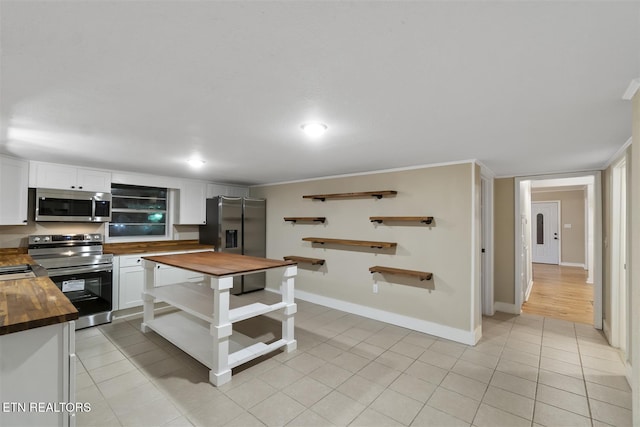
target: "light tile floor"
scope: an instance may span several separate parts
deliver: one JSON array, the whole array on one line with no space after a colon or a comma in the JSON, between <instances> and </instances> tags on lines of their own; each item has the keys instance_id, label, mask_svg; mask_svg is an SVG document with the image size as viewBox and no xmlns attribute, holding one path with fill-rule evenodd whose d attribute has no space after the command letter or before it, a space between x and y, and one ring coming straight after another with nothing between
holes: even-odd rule
<instances>
[{"instance_id":1,"label":"light tile floor","mask_svg":"<svg viewBox=\"0 0 640 427\"><path fill-rule=\"evenodd\" d=\"M145 334L140 332L140 318L78 331L76 335L77 364L77 401L91 403L91 412L78 414L77 426L103 425L108 426L426 426L631 426L631 392L624 376L624 366L617 351L609 346L600 332L587 325L529 315L516 316L500 314L483 319L483 339L475 346L468 346L299 300L296 321L297 351L290 353L278 353L255 365L234 373L231 382L217 389L207 382L209 370L153 332ZM248 304L257 300L273 303L279 297L268 292L256 292L242 297Z\"/></svg>"}]
</instances>

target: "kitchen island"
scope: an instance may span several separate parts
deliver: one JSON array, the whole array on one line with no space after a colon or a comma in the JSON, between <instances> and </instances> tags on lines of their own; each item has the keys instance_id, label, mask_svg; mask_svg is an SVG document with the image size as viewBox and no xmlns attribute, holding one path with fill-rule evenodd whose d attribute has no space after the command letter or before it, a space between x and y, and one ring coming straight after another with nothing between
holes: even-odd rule
<instances>
[{"instance_id":1,"label":"kitchen island","mask_svg":"<svg viewBox=\"0 0 640 427\"><path fill-rule=\"evenodd\" d=\"M0 412L0 425L15 426L75 426L75 331L74 320L78 318L78 311L54 283L47 277L34 277L4 280L0 277L0 362L0 400L3 406ZM33 265L35 261L25 254L0 255L0 267L20 265Z\"/></svg>"},{"instance_id":2,"label":"kitchen island","mask_svg":"<svg viewBox=\"0 0 640 427\"><path fill-rule=\"evenodd\" d=\"M144 312L142 332L153 330L209 368L209 381L217 387L231 380L231 369L282 347L288 352L295 350L297 345L294 336L294 316L297 308L294 302L294 278L297 273L297 265L291 262L217 252L192 253L144 257L145 281L143 296ZM284 270L280 289L281 301L270 305L257 302L230 310L230 294L234 276L256 273L279 268ZM282 309L282 336L275 341L266 343L233 331L233 323ZM154 277L159 263L204 274L205 283L178 283L158 287ZM176 307L181 311L156 316L153 305L157 301L162 301Z\"/></svg>"}]
</instances>

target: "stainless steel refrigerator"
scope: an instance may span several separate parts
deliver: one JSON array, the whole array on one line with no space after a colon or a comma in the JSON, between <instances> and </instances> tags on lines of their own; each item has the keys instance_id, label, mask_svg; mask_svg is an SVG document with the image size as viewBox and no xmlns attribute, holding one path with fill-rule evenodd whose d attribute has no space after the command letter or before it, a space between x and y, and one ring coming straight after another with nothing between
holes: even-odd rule
<instances>
[{"instance_id":1,"label":"stainless steel refrigerator","mask_svg":"<svg viewBox=\"0 0 640 427\"><path fill-rule=\"evenodd\" d=\"M266 257L266 203L265 199L242 198L222 196L206 199L206 224L200 226L199 235L199 240L201 244L215 245L216 251L260 257ZM265 287L266 274L263 272L234 277L234 284L231 293L235 295L262 289Z\"/></svg>"}]
</instances>

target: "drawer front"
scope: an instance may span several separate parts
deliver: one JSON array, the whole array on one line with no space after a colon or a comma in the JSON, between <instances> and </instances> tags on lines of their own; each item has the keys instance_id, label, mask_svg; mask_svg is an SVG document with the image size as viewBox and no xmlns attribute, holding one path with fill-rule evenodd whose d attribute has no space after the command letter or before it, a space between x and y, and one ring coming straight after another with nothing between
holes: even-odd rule
<instances>
[{"instance_id":1,"label":"drawer front","mask_svg":"<svg viewBox=\"0 0 640 427\"><path fill-rule=\"evenodd\" d=\"M126 256L121 256L119 257L120 261L120 268L138 266L142 266L142 257L143 255L128 255ZM152 254L144 254L144 257L145 256L150 255Z\"/></svg>"}]
</instances>

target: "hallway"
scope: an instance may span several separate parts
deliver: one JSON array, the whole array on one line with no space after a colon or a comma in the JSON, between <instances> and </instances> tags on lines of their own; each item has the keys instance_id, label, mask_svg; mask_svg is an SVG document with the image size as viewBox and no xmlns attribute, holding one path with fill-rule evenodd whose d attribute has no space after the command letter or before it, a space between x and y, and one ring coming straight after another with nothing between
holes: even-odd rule
<instances>
[{"instance_id":1,"label":"hallway","mask_svg":"<svg viewBox=\"0 0 640 427\"><path fill-rule=\"evenodd\" d=\"M528 301L523 304L522 309L524 313L534 314L552 318L593 325L593 285L586 283L587 271L580 267L570 267L548 264L533 263L533 274L534 284Z\"/></svg>"}]
</instances>

